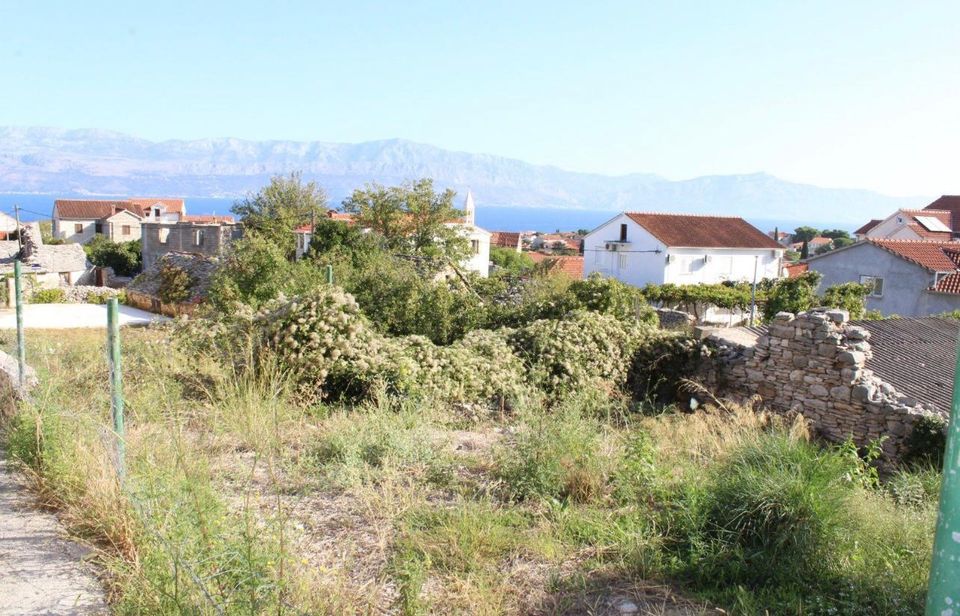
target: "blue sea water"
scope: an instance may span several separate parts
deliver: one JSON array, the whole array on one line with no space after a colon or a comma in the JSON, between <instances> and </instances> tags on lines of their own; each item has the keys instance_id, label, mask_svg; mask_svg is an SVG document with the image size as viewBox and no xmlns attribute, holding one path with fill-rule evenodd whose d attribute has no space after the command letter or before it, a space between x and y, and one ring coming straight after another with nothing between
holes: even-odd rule
<instances>
[{"instance_id":1,"label":"blue sea water","mask_svg":"<svg viewBox=\"0 0 960 616\"><path fill-rule=\"evenodd\" d=\"M488 207L478 207L476 215L477 223L480 227L493 231L570 231L580 229L593 229L614 216L617 211L524 207ZM14 205L20 205L22 220L47 219L51 217L54 199L61 196L21 194L0 194L0 211L12 214ZM799 226L806 225L822 229L843 229L851 232L856 227L849 224L827 221L805 221L758 218L746 218L750 223L764 231L771 231L775 228L784 231L791 231ZM187 197L186 203L188 214L228 214L235 200L231 198ZM96 198L79 196L75 198Z\"/></svg>"}]
</instances>

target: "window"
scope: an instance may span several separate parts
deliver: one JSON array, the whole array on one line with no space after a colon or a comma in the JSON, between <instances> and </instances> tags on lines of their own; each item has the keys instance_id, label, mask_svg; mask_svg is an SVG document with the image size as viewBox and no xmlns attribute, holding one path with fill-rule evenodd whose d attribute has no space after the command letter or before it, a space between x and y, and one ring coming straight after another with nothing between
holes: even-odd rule
<instances>
[{"instance_id":1,"label":"window","mask_svg":"<svg viewBox=\"0 0 960 616\"><path fill-rule=\"evenodd\" d=\"M627 224L621 224L620 226L620 230L619 241L622 242L626 242L627 240Z\"/></svg>"},{"instance_id":2,"label":"window","mask_svg":"<svg viewBox=\"0 0 960 616\"><path fill-rule=\"evenodd\" d=\"M472 254L476 255L480 253L480 244L479 240L475 239L471 240L471 250Z\"/></svg>"},{"instance_id":3,"label":"window","mask_svg":"<svg viewBox=\"0 0 960 616\"><path fill-rule=\"evenodd\" d=\"M159 219L161 211L159 207L155 207L153 211L154 211L154 217L158 219Z\"/></svg>"},{"instance_id":4,"label":"window","mask_svg":"<svg viewBox=\"0 0 960 616\"><path fill-rule=\"evenodd\" d=\"M882 297L883 293L883 278L874 276L863 275L859 276L860 284L868 286L869 289L868 294L869 297Z\"/></svg>"},{"instance_id":5,"label":"window","mask_svg":"<svg viewBox=\"0 0 960 616\"><path fill-rule=\"evenodd\" d=\"M123 225L122 228L121 232L123 236L127 236L131 235L131 226L129 225Z\"/></svg>"},{"instance_id":6,"label":"window","mask_svg":"<svg viewBox=\"0 0 960 616\"><path fill-rule=\"evenodd\" d=\"M78 234L83 232L83 224L81 223L75 223L74 228L75 233L79 233Z\"/></svg>"},{"instance_id":7,"label":"window","mask_svg":"<svg viewBox=\"0 0 960 616\"><path fill-rule=\"evenodd\" d=\"M194 231L194 246L202 246L204 239L204 231L200 229Z\"/></svg>"}]
</instances>

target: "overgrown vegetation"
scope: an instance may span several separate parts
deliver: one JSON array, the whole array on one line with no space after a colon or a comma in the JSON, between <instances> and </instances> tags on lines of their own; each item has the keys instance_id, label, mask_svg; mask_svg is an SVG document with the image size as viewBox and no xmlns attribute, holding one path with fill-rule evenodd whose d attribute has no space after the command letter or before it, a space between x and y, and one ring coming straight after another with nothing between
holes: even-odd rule
<instances>
[{"instance_id":1,"label":"overgrown vegetation","mask_svg":"<svg viewBox=\"0 0 960 616\"><path fill-rule=\"evenodd\" d=\"M610 279L504 275L482 280L457 272L443 254L403 254L376 238L349 231L315 243L310 258L295 263L263 230L254 229L234 245L215 281L208 314L167 327L124 330L128 473L123 484L115 476L104 341L98 332L32 332L27 341L42 383L6 425L4 444L31 475L44 502L60 510L72 533L94 545L119 613L588 613L624 595L652 611L675 599L687 614L712 605L734 614L916 614L922 606L933 533L937 473L926 466L908 467L884 481L851 442L835 448L811 442L802 416L791 422L731 403L703 404L690 414L671 403L706 349L682 334L660 331L645 293ZM784 303L815 300L800 286L776 297ZM169 299L179 299L184 277L169 272ZM337 263L334 286L324 281L323 266ZM917 446L918 465L937 454Z\"/></svg>"},{"instance_id":2,"label":"overgrown vegetation","mask_svg":"<svg viewBox=\"0 0 960 616\"><path fill-rule=\"evenodd\" d=\"M96 234L91 241L84 245L84 249L90 262L99 267L111 267L116 275L131 277L136 275L142 269L141 242L137 240L126 242L114 242L104 235Z\"/></svg>"}]
</instances>

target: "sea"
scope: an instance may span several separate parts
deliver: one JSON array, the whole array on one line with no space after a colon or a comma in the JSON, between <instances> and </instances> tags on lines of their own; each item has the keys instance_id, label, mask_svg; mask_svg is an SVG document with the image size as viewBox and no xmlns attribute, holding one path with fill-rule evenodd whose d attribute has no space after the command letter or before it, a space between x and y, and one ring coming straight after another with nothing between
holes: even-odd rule
<instances>
[{"instance_id":1,"label":"sea","mask_svg":"<svg viewBox=\"0 0 960 616\"><path fill-rule=\"evenodd\" d=\"M540 207L524 207L485 205L477 208L476 221L478 226L491 231L574 231L580 229L593 229L616 215L618 211ZM48 219L52 216L53 201L57 198L70 198L70 195L0 194L0 211L13 215L15 204L20 206L22 220L28 221ZM846 222L806 220L793 220L745 217L751 224L764 231L780 230L789 231L804 225L820 229L840 229L852 232L857 226ZM229 214L236 198L194 197L185 197L186 207L189 214ZM88 196L74 196L79 199L99 198Z\"/></svg>"}]
</instances>

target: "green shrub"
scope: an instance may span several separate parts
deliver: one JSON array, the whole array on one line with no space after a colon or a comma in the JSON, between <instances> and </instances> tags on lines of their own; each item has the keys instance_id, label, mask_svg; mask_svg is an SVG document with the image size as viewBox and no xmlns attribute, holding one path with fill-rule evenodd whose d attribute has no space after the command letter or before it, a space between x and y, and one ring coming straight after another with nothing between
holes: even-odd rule
<instances>
[{"instance_id":1,"label":"green shrub","mask_svg":"<svg viewBox=\"0 0 960 616\"><path fill-rule=\"evenodd\" d=\"M39 304L66 303L66 295L64 290L60 288L54 288L52 289L41 289L33 292L30 299L30 303Z\"/></svg>"},{"instance_id":2,"label":"green shrub","mask_svg":"<svg viewBox=\"0 0 960 616\"><path fill-rule=\"evenodd\" d=\"M569 288L569 292L577 301L577 307L587 310L609 315L624 321L636 321L657 327L658 321L656 313L647 301L641 290L611 277L604 277L596 272L585 279L573 282Z\"/></svg>"},{"instance_id":3,"label":"green shrub","mask_svg":"<svg viewBox=\"0 0 960 616\"><path fill-rule=\"evenodd\" d=\"M158 289L158 294L162 302L169 304L178 304L186 302L190 297L194 281L187 271L168 262L164 262L161 266L159 273L160 283Z\"/></svg>"},{"instance_id":4,"label":"green shrub","mask_svg":"<svg viewBox=\"0 0 960 616\"><path fill-rule=\"evenodd\" d=\"M134 276L142 269L141 244L139 240L127 242L115 242L103 235L95 235L93 239L83 247L90 262L98 266L112 268L115 274L121 276Z\"/></svg>"},{"instance_id":5,"label":"green shrub","mask_svg":"<svg viewBox=\"0 0 960 616\"><path fill-rule=\"evenodd\" d=\"M836 454L820 450L812 444L795 440L779 431L742 446L711 472L699 500L695 505L696 517L695 531L686 540L687 575L699 585L717 588L722 587L779 585L801 587L805 584L820 584L835 575L839 556L836 549L847 521L845 505L855 484L848 480L849 462Z\"/></svg>"},{"instance_id":6,"label":"green shrub","mask_svg":"<svg viewBox=\"0 0 960 616\"><path fill-rule=\"evenodd\" d=\"M830 286L826 289L819 303L824 306L843 309L848 311L851 319L863 319L866 311L865 299L869 291L869 286L853 282Z\"/></svg>"},{"instance_id":7,"label":"green shrub","mask_svg":"<svg viewBox=\"0 0 960 616\"><path fill-rule=\"evenodd\" d=\"M795 314L813 308L818 302L816 290L822 278L822 274L812 271L808 271L794 278L788 278L778 281L769 293L763 309L764 318L769 321L779 312L790 312Z\"/></svg>"},{"instance_id":8,"label":"green shrub","mask_svg":"<svg viewBox=\"0 0 960 616\"><path fill-rule=\"evenodd\" d=\"M608 392L618 389L625 383L632 356L644 338L653 334L652 328L638 323L626 323L612 316L586 311L574 311L562 319L541 319L511 333L509 342L530 367L530 380L549 393L557 394L580 390L587 387L597 387Z\"/></svg>"},{"instance_id":9,"label":"green shrub","mask_svg":"<svg viewBox=\"0 0 960 616\"><path fill-rule=\"evenodd\" d=\"M704 357L709 355L710 350L696 339L682 334L659 332L655 335L645 337L632 358L628 382L628 388L634 400L648 402L660 407L681 401L686 403L690 396L680 391L686 379L696 379L696 373Z\"/></svg>"},{"instance_id":10,"label":"green shrub","mask_svg":"<svg viewBox=\"0 0 960 616\"><path fill-rule=\"evenodd\" d=\"M924 415L915 421L912 429L905 442L906 452L902 461L907 464L933 465L939 469L942 465L946 442L946 432L948 423L946 419L938 415Z\"/></svg>"},{"instance_id":11,"label":"green shrub","mask_svg":"<svg viewBox=\"0 0 960 616\"><path fill-rule=\"evenodd\" d=\"M607 489L611 465L600 454L600 431L596 420L584 417L574 404L568 404L549 415L540 415L527 421L513 441L500 447L496 455L496 475L504 484L508 498L515 500L538 498L585 503L595 500Z\"/></svg>"}]
</instances>

